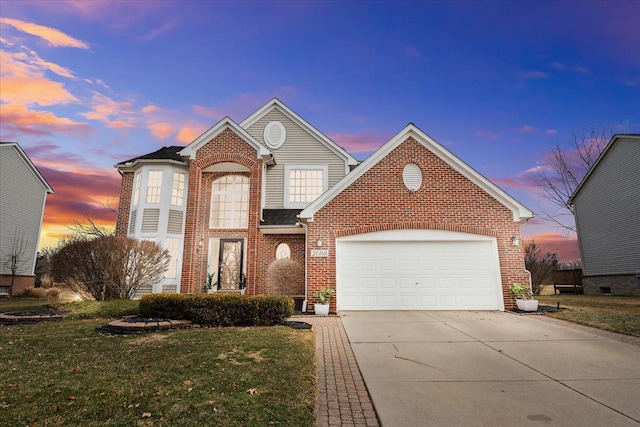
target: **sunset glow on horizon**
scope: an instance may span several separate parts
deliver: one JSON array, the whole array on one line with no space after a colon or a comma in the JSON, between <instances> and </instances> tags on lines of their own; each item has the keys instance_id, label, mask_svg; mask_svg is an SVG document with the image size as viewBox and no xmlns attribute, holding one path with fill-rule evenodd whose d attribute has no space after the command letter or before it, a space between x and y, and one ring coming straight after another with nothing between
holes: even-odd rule
<instances>
[{"instance_id":1,"label":"sunset glow on horizon","mask_svg":"<svg viewBox=\"0 0 640 427\"><path fill-rule=\"evenodd\" d=\"M40 247L53 247L70 234L69 225L91 218L100 226L111 227L115 224L121 178L113 164L172 145L186 145L225 116L240 122L275 96L315 127L362 161L411 122L536 213L552 209L540 195L534 179L547 164L551 148L570 139L573 132L603 126L619 133L640 133L640 3L623 1L557 2L456 1L452 2L199 2L162 1L92 2L75 0L45 1L3 2L0 17L0 140L19 143L55 192L47 197ZM575 235L537 217L522 227L523 237L569 261L579 257Z\"/></svg>"}]
</instances>

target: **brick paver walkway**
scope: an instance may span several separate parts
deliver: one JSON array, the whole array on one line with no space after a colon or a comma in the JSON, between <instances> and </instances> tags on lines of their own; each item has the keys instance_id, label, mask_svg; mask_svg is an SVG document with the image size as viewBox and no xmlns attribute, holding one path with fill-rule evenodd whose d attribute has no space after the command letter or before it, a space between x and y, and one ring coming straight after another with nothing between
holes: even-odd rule
<instances>
[{"instance_id":1,"label":"brick paver walkway","mask_svg":"<svg viewBox=\"0 0 640 427\"><path fill-rule=\"evenodd\" d=\"M370 397L359 369L341 320L338 316L306 316L294 317L292 320L301 321L311 324L316 335L317 385L316 408L316 427L361 426L380 426L379 422Z\"/></svg>"}]
</instances>

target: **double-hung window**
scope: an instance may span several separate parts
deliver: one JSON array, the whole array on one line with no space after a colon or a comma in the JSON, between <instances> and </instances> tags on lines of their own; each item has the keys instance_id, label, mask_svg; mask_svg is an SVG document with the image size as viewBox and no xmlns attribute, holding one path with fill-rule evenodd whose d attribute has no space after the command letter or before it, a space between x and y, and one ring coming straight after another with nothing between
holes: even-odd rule
<instances>
[{"instance_id":1,"label":"double-hung window","mask_svg":"<svg viewBox=\"0 0 640 427\"><path fill-rule=\"evenodd\" d=\"M175 206L184 206L185 179L185 173L180 173L174 172L173 175L172 193L171 200L171 204Z\"/></svg>"},{"instance_id":2,"label":"double-hung window","mask_svg":"<svg viewBox=\"0 0 640 427\"><path fill-rule=\"evenodd\" d=\"M244 176L236 175L227 175L213 181L212 186L210 213L210 228L248 228L249 195L249 178Z\"/></svg>"},{"instance_id":3,"label":"double-hung window","mask_svg":"<svg viewBox=\"0 0 640 427\"><path fill-rule=\"evenodd\" d=\"M328 167L325 165L285 165L285 185L284 204L285 208L304 208L321 195L328 187Z\"/></svg>"},{"instance_id":4,"label":"double-hung window","mask_svg":"<svg viewBox=\"0 0 640 427\"><path fill-rule=\"evenodd\" d=\"M141 172L137 172L135 176L133 186L132 205L134 206L138 205L139 201L139 197L141 181Z\"/></svg>"},{"instance_id":5,"label":"double-hung window","mask_svg":"<svg viewBox=\"0 0 640 427\"><path fill-rule=\"evenodd\" d=\"M148 175L148 183L147 188L146 201L148 204L152 204L159 203L160 199L162 185L162 181L163 171L150 171Z\"/></svg>"}]
</instances>

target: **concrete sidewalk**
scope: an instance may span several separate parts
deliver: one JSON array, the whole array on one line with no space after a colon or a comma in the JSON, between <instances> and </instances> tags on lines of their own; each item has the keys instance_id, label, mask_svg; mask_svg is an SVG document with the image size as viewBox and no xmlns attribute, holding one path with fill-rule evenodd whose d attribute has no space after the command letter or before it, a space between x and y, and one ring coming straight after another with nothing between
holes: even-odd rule
<instances>
[{"instance_id":1,"label":"concrete sidewalk","mask_svg":"<svg viewBox=\"0 0 640 427\"><path fill-rule=\"evenodd\" d=\"M564 323L546 321L538 316L521 316L500 312L349 312L340 314L343 324L383 427L436 426L503 426L526 425L591 426L638 426L640 422L640 346L613 339L590 328L573 328Z\"/></svg>"}]
</instances>

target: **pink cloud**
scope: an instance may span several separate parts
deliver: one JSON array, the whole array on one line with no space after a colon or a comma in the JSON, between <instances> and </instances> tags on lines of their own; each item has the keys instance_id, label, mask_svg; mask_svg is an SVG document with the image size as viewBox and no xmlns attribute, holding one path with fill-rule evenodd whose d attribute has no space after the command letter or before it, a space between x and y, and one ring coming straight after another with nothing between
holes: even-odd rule
<instances>
[{"instance_id":1,"label":"pink cloud","mask_svg":"<svg viewBox=\"0 0 640 427\"><path fill-rule=\"evenodd\" d=\"M554 129L549 129L544 132L548 135L554 135L558 133L558 131Z\"/></svg>"},{"instance_id":2,"label":"pink cloud","mask_svg":"<svg viewBox=\"0 0 640 427\"><path fill-rule=\"evenodd\" d=\"M90 132L89 126L85 123L74 121L64 117L59 117L50 112L31 110L23 105L10 103L1 105L0 114L3 134L2 139L13 139L6 137L14 133L19 134L42 135L51 135L58 132L67 133L74 133L86 135Z\"/></svg>"},{"instance_id":3,"label":"pink cloud","mask_svg":"<svg viewBox=\"0 0 640 427\"><path fill-rule=\"evenodd\" d=\"M199 115L212 118L218 120L225 116L219 109L215 109L199 105L194 105L192 108L193 112Z\"/></svg>"},{"instance_id":4,"label":"pink cloud","mask_svg":"<svg viewBox=\"0 0 640 427\"><path fill-rule=\"evenodd\" d=\"M371 153L379 148L388 140L385 136L377 135L347 134L345 133L333 133L328 135L329 137L348 152L353 154L360 153Z\"/></svg>"},{"instance_id":5,"label":"pink cloud","mask_svg":"<svg viewBox=\"0 0 640 427\"><path fill-rule=\"evenodd\" d=\"M525 71L518 74L518 78L525 80L534 80L543 79L549 77L549 74L538 70L532 70L528 71Z\"/></svg>"},{"instance_id":6,"label":"pink cloud","mask_svg":"<svg viewBox=\"0 0 640 427\"><path fill-rule=\"evenodd\" d=\"M176 130L172 125L168 123L159 122L157 123L150 123L147 125L150 131L151 135L157 138L163 139L167 139L171 137L171 136L175 134Z\"/></svg>"},{"instance_id":7,"label":"pink cloud","mask_svg":"<svg viewBox=\"0 0 640 427\"><path fill-rule=\"evenodd\" d=\"M497 134L482 130L477 130L475 133L476 136L484 137L490 139L494 140L499 138L499 135Z\"/></svg>"},{"instance_id":8,"label":"pink cloud","mask_svg":"<svg viewBox=\"0 0 640 427\"><path fill-rule=\"evenodd\" d=\"M540 165L526 170L515 176L494 178L489 178L493 183L501 187L507 187L527 190L531 192L537 192L539 188L536 181L539 175Z\"/></svg>"},{"instance_id":9,"label":"pink cloud","mask_svg":"<svg viewBox=\"0 0 640 427\"><path fill-rule=\"evenodd\" d=\"M129 128L134 126L135 119L132 104L128 101L115 101L109 97L94 91L92 98L92 111L80 113L83 117L92 120L96 120L101 122L112 128Z\"/></svg>"},{"instance_id":10,"label":"pink cloud","mask_svg":"<svg viewBox=\"0 0 640 427\"><path fill-rule=\"evenodd\" d=\"M45 41L50 45L56 47L71 47L83 49L89 49L89 44L85 42L70 36L57 29L23 21L9 18L0 18L0 23L9 25L22 32L33 35L40 38Z\"/></svg>"},{"instance_id":11,"label":"pink cloud","mask_svg":"<svg viewBox=\"0 0 640 427\"><path fill-rule=\"evenodd\" d=\"M201 124L190 120L179 130L176 140L184 144L188 144L195 140L199 136L207 129L207 126Z\"/></svg>"},{"instance_id":12,"label":"pink cloud","mask_svg":"<svg viewBox=\"0 0 640 427\"><path fill-rule=\"evenodd\" d=\"M535 129L531 126L527 125L523 125L522 127L518 129L518 132L523 133L531 133L535 132Z\"/></svg>"},{"instance_id":13,"label":"pink cloud","mask_svg":"<svg viewBox=\"0 0 640 427\"><path fill-rule=\"evenodd\" d=\"M179 18L174 17L174 18L157 28L155 28L148 32L144 38L146 40L152 40L162 35L169 33L174 29L179 26L180 22Z\"/></svg>"}]
</instances>

